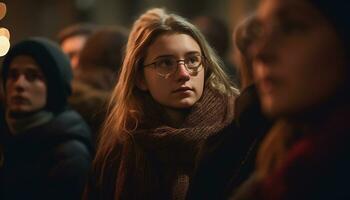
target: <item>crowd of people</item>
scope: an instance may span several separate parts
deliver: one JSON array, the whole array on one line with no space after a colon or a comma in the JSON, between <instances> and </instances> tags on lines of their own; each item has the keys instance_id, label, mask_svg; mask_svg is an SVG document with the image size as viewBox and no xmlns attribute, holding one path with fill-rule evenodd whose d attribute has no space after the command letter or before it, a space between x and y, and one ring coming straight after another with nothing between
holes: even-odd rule
<instances>
[{"instance_id":1,"label":"crowd of people","mask_svg":"<svg viewBox=\"0 0 350 200\"><path fill-rule=\"evenodd\" d=\"M348 115L350 111L350 70L346 67L349 63L350 33L350 2L345 0L261 0L257 9L236 26L234 31L230 34L224 23L209 16L199 16L191 21L161 8L150 8L136 19L130 30L117 26L108 27L85 24L74 25L60 32L56 41L41 37L26 38L13 45L4 59L1 67L0 122L0 199L9 200L27 199L108 200L137 200L141 199L178 200L228 199L239 200L350 200L347 183L350 178L350 125ZM234 63L229 62L227 50L230 42L229 34L232 38Z\"/></svg>"}]
</instances>

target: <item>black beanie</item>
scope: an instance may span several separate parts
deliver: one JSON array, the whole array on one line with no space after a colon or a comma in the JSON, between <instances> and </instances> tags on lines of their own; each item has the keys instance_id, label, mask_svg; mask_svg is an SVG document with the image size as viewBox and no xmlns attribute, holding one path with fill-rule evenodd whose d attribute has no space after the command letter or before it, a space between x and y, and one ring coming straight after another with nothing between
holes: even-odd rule
<instances>
[{"instance_id":1,"label":"black beanie","mask_svg":"<svg viewBox=\"0 0 350 200\"><path fill-rule=\"evenodd\" d=\"M327 17L334 26L337 32L341 38L344 43L347 52L347 56L349 56L350 54L350 0L308 0Z\"/></svg>"},{"instance_id":2,"label":"black beanie","mask_svg":"<svg viewBox=\"0 0 350 200\"><path fill-rule=\"evenodd\" d=\"M43 38L29 38L18 43L13 46L5 57L3 63L2 73L3 77L3 85L5 86L8 74L10 64L15 57L21 55L27 55L32 57L36 61L43 72L45 76L47 83L47 100L46 109L56 114L62 111L66 108L67 104L67 99L71 94L71 87L72 73L70 63L68 58L61 50L59 46L55 43L47 39Z\"/></svg>"}]
</instances>

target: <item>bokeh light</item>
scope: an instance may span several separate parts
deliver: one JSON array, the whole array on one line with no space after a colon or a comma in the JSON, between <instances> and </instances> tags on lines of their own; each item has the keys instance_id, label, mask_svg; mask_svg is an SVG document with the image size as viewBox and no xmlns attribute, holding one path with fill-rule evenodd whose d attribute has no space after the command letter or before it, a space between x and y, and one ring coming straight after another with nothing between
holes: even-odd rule
<instances>
[{"instance_id":1,"label":"bokeh light","mask_svg":"<svg viewBox=\"0 0 350 200\"><path fill-rule=\"evenodd\" d=\"M0 30L0 36L4 36L9 39L10 39L10 33L8 29L3 27L1 27Z\"/></svg>"},{"instance_id":2,"label":"bokeh light","mask_svg":"<svg viewBox=\"0 0 350 200\"><path fill-rule=\"evenodd\" d=\"M0 3L0 20L5 17L6 13L6 4L1 2Z\"/></svg>"},{"instance_id":3,"label":"bokeh light","mask_svg":"<svg viewBox=\"0 0 350 200\"><path fill-rule=\"evenodd\" d=\"M8 38L4 36L0 36L0 57L6 55L9 50L10 46L10 42Z\"/></svg>"}]
</instances>

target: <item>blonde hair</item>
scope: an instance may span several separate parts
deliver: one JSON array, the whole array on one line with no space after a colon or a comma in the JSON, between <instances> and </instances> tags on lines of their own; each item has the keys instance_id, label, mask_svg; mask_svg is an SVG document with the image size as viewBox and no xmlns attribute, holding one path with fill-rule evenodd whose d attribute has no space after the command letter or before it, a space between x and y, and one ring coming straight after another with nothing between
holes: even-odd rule
<instances>
[{"instance_id":1,"label":"blonde hair","mask_svg":"<svg viewBox=\"0 0 350 200\"><path fill-rule=\"evenodd\" d=\"M117 145L132 137L132 133L138 126L139 121L142 117L141 96L144 95L136 86L136 77L140 74L147 49L159 35L169 33L181 33L189 35L198 43L206 60L205 65L206 73L205 84L223 94L230 95L234 95L238 93L236 89L232 87L232 85L226 75L222 70L220 61L197 28L186 20L180 16L166 13L164 9L155 8L147 11L136 20L132 28L127 44L125 56L118 82L112 94L109 107L108 115L105 121L100 137L100 139L94 163L95 170L99 170L99 173L103 175L108 160L117 157L112 154L113 149Z\"/></svg>"}]
</instances>

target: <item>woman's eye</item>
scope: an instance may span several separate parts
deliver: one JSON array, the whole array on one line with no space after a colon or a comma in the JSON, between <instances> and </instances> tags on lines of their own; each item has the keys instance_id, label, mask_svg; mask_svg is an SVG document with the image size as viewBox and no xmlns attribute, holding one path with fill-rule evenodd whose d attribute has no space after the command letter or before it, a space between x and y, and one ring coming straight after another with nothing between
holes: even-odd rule
<instances>
[{"instance_id":1,"label":"woman's eye","mask_svg":"<svg viewBox=\"0 0 350 200\"><path fill-rule=\"evenodd\" d=\"M189 59L190 63L196 63L198 59L196 57L192 57Z\"/></svg>"},{"instance_id":2,"label":"woman's eye","mask_svg":"<svg viewBox=\"0 0 350 200\"><path fill-rule=\"evenodd\" d=\"M174 65L174 63L173 59L162 59L158 61L157 64L158 66L163 67L170 67Z\"/></svg>"},{"instance_id":3,"label":"woman's eye","mask_svg":"<svg viewBox=\"0 0 350 200\"><path fill-rule=\"evenodd\" d=\"M195 55L197 56L192 56L188 58L187 57L187 62L185 63L192 65L198 65L200 62L200 56Z\"/></svg>"}]
</instances>

